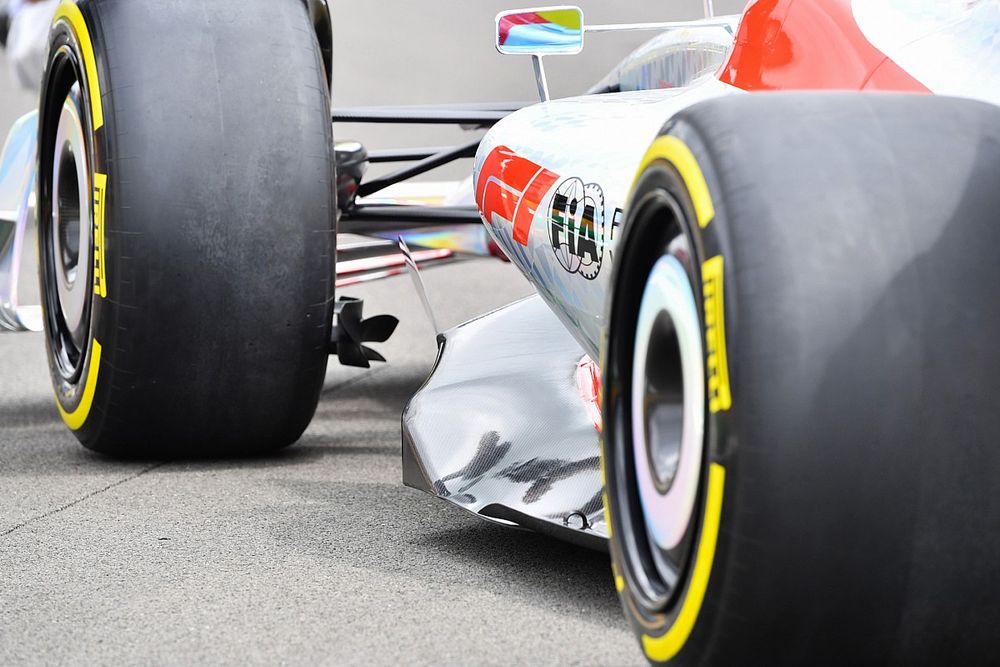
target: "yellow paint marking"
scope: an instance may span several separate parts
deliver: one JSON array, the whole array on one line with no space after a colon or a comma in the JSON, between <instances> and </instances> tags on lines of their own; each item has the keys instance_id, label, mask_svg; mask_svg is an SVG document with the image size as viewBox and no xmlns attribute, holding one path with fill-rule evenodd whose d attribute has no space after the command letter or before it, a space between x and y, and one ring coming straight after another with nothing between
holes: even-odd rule
<instances>
[{"instance_id":1,"label":"yellow paint marking","mask_svg":"<svg viewBox=\"0 0 1000 667\"><path fill-rule=\"evenodd\" d=\"M541 11L537 12L540 17L549 22L571 30L581 30L581 15L579 11L571 9L563 9L561 10Z\"/></svg>"},{"instance_id":2,"label":"yellow paint marking","mask_svg":"<svg viewBox=\"0 0 1000 667\"><path fill-rule=\"evenodd\" d=\"M695 560L689 586L676 619L665 635L655 638L644 634L641 639L646 656L652 661L665 662L673 658L683 648L693 629L704 600L715 556L720 524L725 480L725 467L713 462L710 466L704 519Z\"/></svg>"},{"instance_id":3,"label":"yellow paint marking","mask_svg":"<svg viewBox=\"0 0 1000 667\"><path fill-rule=\"evenodd\" d=\"M704 229L715 216L714 207L705 178L692 152L684 142L672 135L666 135L656 138L643 158L637 173L637 179L651 163L658 159L666 159L678 170L691 197L699 227Z\"/></svg>"},{"instance_id":4,"label":"yellow paint marking","mask_svg":"<svg viewBox=\"0 0 1000 667\"><path fill-rule=\"evenodd\" d=\"M57 406L64 421L71 430L79 430L85 423L91 410L96 389L101 360L102 349L100 343L94 338L92 345L92 350L89 368L83 389L83 393L77 408L72 412L67 412L57 399Z\"/></svg>"},{"instance_id":5,"label":"yellow paint marking","mask_svg":"<svg viewBox=\"0 0 1000 667\"><path fill-rule=\"evenodd\" d=\"M94 177L93 206L94 235L94 293L103 298L107 298L107 274L105 254L105 206L107 175L95 172Z\"/></svg>"},{"instance_id":6,"label":"yellow paint marking","mask_svg":"<svg viewBox=\"0 0 1000 667\"><path fill-rule=\"evenodd\" d=\"M709 407L711 413L729 410L732 402L728 371L724 311L724 265L722 256L715 256L705 261L702 267L707 353L707 360Z\"/></svg>"},{"instance_id":7,"label":"yellow paint marking","mask_svg":"<svg viewBox=\"0 0 1000 667\"><path fill-rule=\"evenodd\" d=\"M58 7L54 17L53 22L64 19L69 23L79 44L85 68L90 101L90 109L95 133L104 123L103 109L96 63L93 46L87 26L83 16L76 4L70 0L64 0Z\"/></svg>"}]
</instances>

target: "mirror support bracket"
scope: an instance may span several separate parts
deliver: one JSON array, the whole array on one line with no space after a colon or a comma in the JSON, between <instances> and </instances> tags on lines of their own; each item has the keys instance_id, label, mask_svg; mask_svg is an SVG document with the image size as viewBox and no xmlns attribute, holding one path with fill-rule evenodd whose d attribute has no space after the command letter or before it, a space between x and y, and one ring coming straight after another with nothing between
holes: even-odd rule
<instances>
[{"instance_id":1,"label":"mirror support bracket","mask_svg":"<svg viewBox=\"0 0 1000 667\"><path fill-rule=\"evenodd\" d=\"M531 58L532 63L539 95L542 102L546 102L550 100L549 91L543 63L540 55L532 55Z\"/></svg>"}]
</instances>

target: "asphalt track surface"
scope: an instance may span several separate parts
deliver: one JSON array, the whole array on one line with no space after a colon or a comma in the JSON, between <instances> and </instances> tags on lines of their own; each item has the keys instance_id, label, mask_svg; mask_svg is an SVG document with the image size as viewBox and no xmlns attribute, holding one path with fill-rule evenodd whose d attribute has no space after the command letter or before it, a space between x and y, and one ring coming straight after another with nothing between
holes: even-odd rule
<instances>
[{"instance_id":1,"label":"asphalt track surface","mask_svg":"<svg viewBox=\"0 0 1000 667\"><path fill-rule=\"evenodd\" d=\"M381 348L391 362L366 372L332 365L315 419L299 444L271 456L223 461L115 461L84 450L61 423L49 386L42 339L34 334L0 335L0 664L216 663L297 664L636 664L642 658L620 612L606 556L533 534L494 526L400 484L399 412L429 371L435 355L434 334L405 276L348 291L365 299L367 313L392 312L403 321L393 339ZM407 2L335 3L336 45L348 52L335 67L337 105L532 98L535 88L526 59L497 57L491 46L492 15L509 2L423 2L418 17ZM438 319L448 327L533 291L508 264L482 260L426 271L425 278ZM642 37L612 35L577 59L554 60L548 76L557 95L584 89ZM584 3L592 22L696 17L701 2L630 2ZM432 144L461 136L445 130L350 128L374 147ZM33 101L10 87L0 56L0 127L6 129ZM363 26L381 25L375 40L351 51Z\"/></svg>"}]
</instances>

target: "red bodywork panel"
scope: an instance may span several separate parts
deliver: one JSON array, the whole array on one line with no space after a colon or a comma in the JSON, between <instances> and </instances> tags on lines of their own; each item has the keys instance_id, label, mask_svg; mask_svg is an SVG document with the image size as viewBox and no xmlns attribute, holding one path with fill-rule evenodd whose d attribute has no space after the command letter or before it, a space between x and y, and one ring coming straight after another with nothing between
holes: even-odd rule
<instances>
[{"instance_id":1,"label":"red bodywork panel","mask_svg":"<svg viewBox=\"0 0 1000 667\"><path fill-rule=\"evenodd\" d=\"M721 81L748 91L777 90L872 90L930 93L930 91L869 42L859 28L854 18L850 0L754 0L746 9L729 56L717 75Z\"/></svg>"},{"instance_id":2,"label":"red bodywork panel","mask_svg":"<svg viewBox=\"0 0 1000 667\"><path fill-rule=\"evenodd\" d=\"M479 183L476 195L476 202L486 222L492 224L492 215L496 213L513 224L513 239L523 245L527 245L531 222L542 199L551 186L559 179L558 175L517 154L506 146L497 146L484 160L479 177Z\"/></svg>"}]
</instances>

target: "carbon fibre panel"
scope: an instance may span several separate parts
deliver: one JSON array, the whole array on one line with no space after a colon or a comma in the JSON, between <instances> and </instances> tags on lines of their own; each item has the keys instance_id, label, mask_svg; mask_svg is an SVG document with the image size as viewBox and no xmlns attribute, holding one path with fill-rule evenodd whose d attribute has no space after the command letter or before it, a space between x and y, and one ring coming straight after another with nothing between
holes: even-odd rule
<instances>
[{"instance_id":1,"label":"carbon fibre panel","mask_svg":"<svg viewBox=\"0 0 1000 667\"><path fill-rule=\"evenodd\" d=\"M487 519L551 534L592 548L606 549L607 532L602 507L598 433L577 384L577 368L584 351L537 294L459 326L439 336L439 356L433 372L403 412L403 481Z\"/></svg>"}]
</instances>

